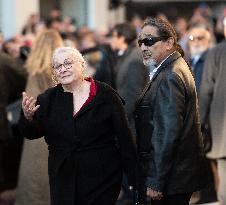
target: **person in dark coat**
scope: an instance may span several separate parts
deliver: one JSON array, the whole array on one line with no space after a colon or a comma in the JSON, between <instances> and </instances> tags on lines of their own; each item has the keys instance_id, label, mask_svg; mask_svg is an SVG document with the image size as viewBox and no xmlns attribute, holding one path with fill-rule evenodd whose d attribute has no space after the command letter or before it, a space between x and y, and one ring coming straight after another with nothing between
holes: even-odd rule
<instances>
[{"instance_id":1,"label":"person in dark coat","mask_svg":"<svg viewBox=\"0 0 226 205\"><path fill-rule=\"evenodd\" d=\"M226 122L226 91L225 87L226 77L226 71L225 67L226 63L226 39L215 47L207 53L206 60L204 65L203 78L201 85L200 92L200 106L201 122L203 131L209 131L211 137L211 144L209 152L207 153L207 157L212 160L216 160L216 164L217 180L218 184L217 189L218 201L222 204L226 204L226 165ZM225 17L224 25L225 33L226 38L226 19ZM209 124L209 129L206 129L206 124Z\"/></svg>"},{"instance_id":2,"label":"person in dark coat","mask_svg":"<svg viewBox=\"0 0 226 205\"><path fill-rule=\"evenodd\" d=\"M191 27L188 32L188 43L190 54L190 62L192 70L194 74L197 92L199 92L199 91L201 84L203 70L204 66L204 62L206 57L207 52L211 45L211 36L210 31L209 31L207 26L203 24L198 24Z\"/></svg>"},{"instance_id":3,"label":"person in dark coat","mask_svg":"<svg viewBox=\"0 0 226 205\"><path fill-rule=\"evenodd\" d=\"M104 82L111 86L111 87L115 89L116 85L115 84L115 69L114 71L115 64L117 61L116 55L114 51L111 49L110 45L106 44L101 44L103 45L99 45L98 48L101 54L101 59L99 63L97 65L95 75L94 74L94 79L99 81Z\"/></svg>"},{"instance_id":4,"label":"person in dark coat","mask_svg":"<svg viewBox=\"0 0 226 205\"><path fill-rule=\"evenodd\" d=\"M188 205L191 196L193 192L201 189L206 185L206 166L204 160L204 155L198 110L197 96L194 79L185 61L179 52L183 53L177 42L176 33L173 27L168 21L154 18L150 18L145 21L140 35L138 41L139 46L141 47L144 63L152 69L150 74L151 78L138 101L135 113L137 136L139 168L139 184L141 201L145 198L145 194L150 198L152 205Z\"/></svg>"},{"instance_id":5,"label":"person in dark coat","mask_svg":"<svg viewBox=\"0 0 226 205\"><path fill-rule=\"evenodd\" d=\"M135 128L133 114L135 107L135 103L142 91L144 87L148 80L148 74L147 67L145 67L142 61L142 56L140 51L138 47L136 47L135 41L137 38L136 28L128 23L121 23L123 24L118 24L113 28L112 35L111 45L114 50L117 51L117 63L115 67L115 75L116 89L119 94L125 101L125 107L126 113L128 117L130 127L135 137ZM132 197L130 192L128 192L128 187L127 182L124 176L123 185L123 189L124 193L121 200L124 201L131 201Z\"/></svg>"},{"instance_id":6,"label":"person in dark coat","mask_svg":"<svg viewBox=\"0 0 226 205\"><path fill-rule=\"evenodd\" d=\"M112 48L118 52L118 59L117 64L115 68L116 78L116 89L120 95L124 99L126 103L125 105L126 113L128 117L131 127L135 134L133 114L135 106L135 103L142 91L144 87L148 80L148 74L147 67L145 67L142 61L142 56L140 50L136 46L135 41L137 37L136 31L135 27L127 23L121 23L123 24L118 24L113 28L112 37L112 43L111 41Z\"/></svg>"},{"instance_id":7,"label":"person in dark coat","mask_svg":"<svg viewBox=\"0 0 226 205\"><path fill-rule=\"evenodd\" d=\"M135 168L136 154L130 131L123 107L123 101L116 92L111 87L104 83L88 78L84 78L83 73L86 63L80 53L76 49L67 47L61 47L55 50L53 57L53 69L58 85L49 89L45 92L37 97L37 104L35 99L23 93L23 103L22 101L23 114L21 118L21 127L25 136L34 139L45 135L45 140L49 147L49 177L51 201L51 205L114 205L120 191L123 169L128 177L130 185L135 186Z\"/></svg>"},{"instance_id":8,"label":"person in dark coat","mask_svg":"<svg viewBox=\"0 0 226 205\"><path fill-rule=\"evenodd\" d=\"M6 195L11 190L16 189L21 150L22 148L22 141L17 132L15 137L14 134L15 129L9 129L10 125L7 113L7 106L17 100L21 97L21 92L24 90L26 82L26 74L25 69L18 65L15 60L8 55L1 51L0 52L0 201L6 198L2 195Z\"/></svg>"},{"instance_id":9,"label":"person in dark coat","mask_svg":"<svg viewBox=\"0 0 226 205\"><path fill-rule=\"evenodd\" d=\"M198 96L199 98L199 93L202 80L202 76L204 68L204 63L206 59L207 53L210 48L212 45L212 40L211 33L210 33L208 25L204 24L196 24L191 27L190 28L188 32L188 43L190 54L190 64L194 75L195 81ZM215 162L211 160L207 160L209 166L208 167L210 175L208 184L200 193L196 193L193 195L193 199L197 199L199 200L195 203L207 203L216 201L216 193L214 185L214 178L215 174L214 169L212 172L211 166L215 166ZM206 153L208 149L209 149L207 145L210 143L210 136L203 135L204 141L204 146ZM198 109L201 110L203 109Z\"/></svg>"}]
</instances>

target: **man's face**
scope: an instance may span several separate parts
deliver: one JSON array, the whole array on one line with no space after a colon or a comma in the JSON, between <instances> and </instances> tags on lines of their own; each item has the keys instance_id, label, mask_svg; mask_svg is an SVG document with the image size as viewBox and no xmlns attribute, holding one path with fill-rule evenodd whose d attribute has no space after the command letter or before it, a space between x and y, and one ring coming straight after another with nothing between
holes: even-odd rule
<instances>
[{"instance_id":1,"label":"man's face","mask_svg":"<svg viewBox=\"0 0 226 205\"><path fill-rule=\"evenodd\" d=\"M116 31L113 31L111 41L111 46L113 50L120 50L122 46L124 43L124 37L120 36L122 37L119 37Z\"/></svg>"},{"instance_id":2,"label":"man's face","mask_svg":"<svg viewBox=\"0 0 226 205\"><path fill-rule=\"evenodd\" d=\"M141 32L138 39L138 43L141 42L140 47L142 52L143 60L144 64L147 66L153 66L153 65L157 66L162 60L166 58L168 54L167 51L168 50L167 41L159 40L155 41L156 37L160 37L160 35L158 35L158 30L156 27L150 26L145 26L141 31ZM141 41L145 42L148 38L153 38L154 40L154 44L152 45L144 45L146 44Z\"/></svg>"},{"instance_id":3,"label":"man's face","mask_svg":"<svg viewBox=\"0 0 226 205\"><path fill-rule=\"evenodd\" d=\"M210 44L210 33L206 30L203 28L194 28L189 31L189 37L188 35L189 41L189 43L188 43L190 51L191 56L200 55L208 49Z\"/></svg>"}]
</instances>

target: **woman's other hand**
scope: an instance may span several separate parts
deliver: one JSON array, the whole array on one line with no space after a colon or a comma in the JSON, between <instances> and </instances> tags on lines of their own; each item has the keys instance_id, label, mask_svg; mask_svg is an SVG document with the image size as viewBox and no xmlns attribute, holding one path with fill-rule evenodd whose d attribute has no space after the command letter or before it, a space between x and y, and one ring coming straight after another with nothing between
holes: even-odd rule
<instances>
[{"instance_id":1,"label":"woman's other hand","mask_svg":"<svg viewBox=\"0 0 226 205\"><path fill-rule=\"evenodd\" d=\"M35 99L32 97L27 96L26 92L23 92L22 95L23 96L22 103L22 107L24 115L27 120L32 121L34 115L37 110L40 106L41 105L36 105L36 99Z\"/></svg>"}]
</instances>

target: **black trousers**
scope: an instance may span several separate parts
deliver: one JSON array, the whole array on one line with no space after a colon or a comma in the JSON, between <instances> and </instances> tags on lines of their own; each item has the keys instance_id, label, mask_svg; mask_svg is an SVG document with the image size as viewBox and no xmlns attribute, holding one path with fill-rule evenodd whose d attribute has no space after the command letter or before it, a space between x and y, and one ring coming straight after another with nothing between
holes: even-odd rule
<instances>
[{"instance_id":1,"label":"black trousers","mask_svg":"<svg viewBox=\"0 0 226 205\"><path fill-rule=\"evenodd\" d=\"M164 196L163 199L159 200L151 200L151 205L189 205L189 202L192 195L192 193L185 193L187 194L182 194L170 195Z\"/></svg>"}]
</instances>

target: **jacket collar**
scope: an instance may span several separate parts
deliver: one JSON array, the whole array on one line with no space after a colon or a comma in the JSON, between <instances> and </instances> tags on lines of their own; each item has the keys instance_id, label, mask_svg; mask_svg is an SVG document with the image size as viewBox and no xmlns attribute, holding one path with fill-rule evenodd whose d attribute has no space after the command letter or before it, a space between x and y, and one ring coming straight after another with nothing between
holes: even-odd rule
<instances>
[{"instance_id":1,"label":"jacket collar","mask_svg":"<svg viewBox=\"0 0 226 205\"><path fill-rule=\"evenodd\" d=\"M199 62L204 62L206 55L208 51L208 50L204 52L200 55L200 56L196 63L197 64ZM192 57L189 61L190 64L192 64Z\"/></svg>"},{"instance_id":2,"label":"jacket collar","mask_svg":"<svg viewBox=\"0 0 226 205\"><path fill-rule=\"evenodd\" d=\"M151 81L152 81L156 78L158 74L174 61L181 57L181 54L177 51L175 52L166 59L157 70L154 75Z\"/></svg>"},{"instance_id":3,"label":"jacket collar","mask_svg":"<svg viewBox=\"0 0 226 205\"><path fill-rule=\"evenodd\" d=\"M107 95L109 92L113 92L118 95L116 91L112 88L106 84L95 80L95 82L97 86L97 92L91 102L90 102L85 106L80 109L76 115L76 119L77 118L89 110L96 106L105 102L106 100ZM64 92L63 88L61 84L58 84L57 87L57 99L59 102L59 106L65 105L63 109L67 109L64 111L67 111L73 115L73 94L69 92ZM124 100L119 96L122 102L123 104L124 102Z\"/></svg>"},{"instance_id":4,"label":"jacket collar","mask_svg":"<svg viewBox=\"0 0 226 205\"><path fill-rule=\"evenodd\" d=\"M205 51L200 57L199 61L205 62L204 61L208 51Z\"/></svg>"},{"instance_id":5,"label":"jacket collar","mask_svg":"<svg viewBox=\"0 0 226 205\"><path fill-rule=\"evenodd\" d=\"M169 65L176 60L181 57L181 54L177 51L174 53L165 60L157 70L152 78L147 84L143 90L141 94L136 103L136 108L139 105L145 94L150 87L155 78L157 77L159 73L163 70Z\"/></svg>"}]
</instances>

